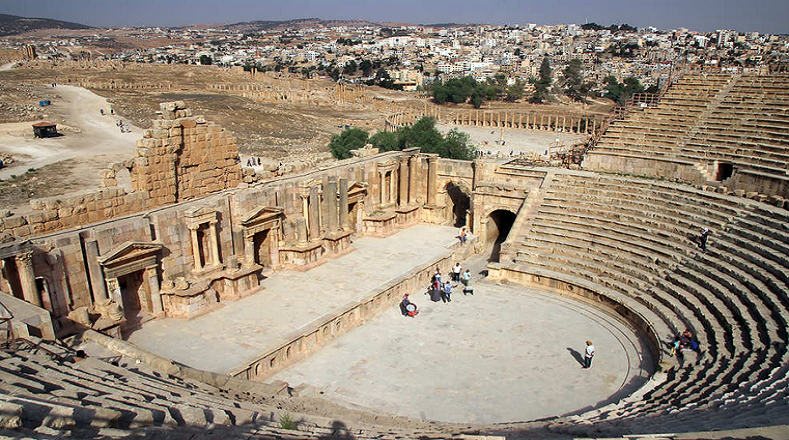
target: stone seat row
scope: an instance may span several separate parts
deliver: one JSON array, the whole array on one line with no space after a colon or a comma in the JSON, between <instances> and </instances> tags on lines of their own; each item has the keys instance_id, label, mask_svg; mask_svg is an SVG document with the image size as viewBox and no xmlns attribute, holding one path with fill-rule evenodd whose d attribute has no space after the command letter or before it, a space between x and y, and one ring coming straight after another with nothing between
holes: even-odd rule
<instances>
[{"instance_id":1,"label":"stone seat row","mask_svg":"<svg viewBox=\"0 0 789 440\"><path fill-rule=\"evenodd\" d=\"M778 169L786 167L789 156L789 149L784 152L767 151L759 149L757 144L752 143L748 144L734 141L729 139L723 139L711 137L705 137L685 143L685 147L676 149L680 154L688 153L711 156L718 155L729 155L733 157L743 159Z\"/></svg>"},{"instance_id":2,"label":"stone seat row","mask_svg":"<svg viewBox=\"0 0 789 440\"><path fill-rule=\"evenodd\" d=\"M662 284L661 277L656 277L651 280L644 280L648 283L635 286L642 292L650 292L655 295L654 287L663 287L664 291L671 292L690 288L696 288L696 295L681 295L677 298L681 301L688 301L695 313L703 319L713 315L719 322L706 321L704 328L714 334L725 334L720 331L731 332L735 340L740 340L738 326L734 324L730 312L721 304L716 304L717 308L702 304L717 301L713 296L704 296L705 292L701 292L687 280L681 279L672 287L667 287L666 284ZM596 216L580 214L574 219L574 213L564 213L545 219L570 226L578 232L585 234L592 234L592 232L581 229L588 227L597 230L613 226L613 230L625 230L629 224L624 221L611 222ZM636 236L641 235L641 231L637 231ZM609 274L609 276L618 276ZM703 299L694 299L698 297Z\"/></svg>"},{"instance_id":3,"label":"stone seat row","mask_svg":"<svg viewBox=\"0 0 789 440\"><path fill-rule=\"evenodd\" d=\"M691 243L685 251L669 246L672 253L680 253L681 260L673 267L657 267L650 272L649 254L630 258L640 262L633 268L622 267L629 257L609 258L635 246L633 240L648 232L636 217L639 208L646 218L654 216L662 222L678 221L665 229L684 224L691 230L703 223L703 214L682 223L676 216L678 212L663 215L661 204L645 210L643 203L625 207L632 199L624 196L622 206L611 198L603 198L593 206L588 206L589 186L598 182L590 178L588 184L576 189L572 178L566 178L553 186L543 211L539 211L531 231L522 239L524 252L517 254L516 261L522 266L539 266L539 271L554 271L603 285L606 291L618 287L620 293L637 288L626 279L638 278L642 284L640 300L654 301L657 310L662 310L660 325L671 328L686 322L701 326L693 329L713 332L711 340L718 341L718 351L726 356L715 357L716 350L712 350L701 365L685 367L676 371L681 377L669 380L641 402L631 402L628 410L616 409L614 420L632 418L649 421L653 414L663 414L670 420L683 413L676 409L676 401L690 408L724 408L741 386L761 390L775 390L776 382L786 377L777 375L786 357L786 323L789 318L786 277L789 266L786 261L785 228L780 228L785 215L767 208L762 213L754 209L754 202L719 196L705 197L694 190L684 191L713 203L704 209L720 209L719 219L730 220L713 235L712 246L706 253L697 252ZM623 193L632 193L634 188L652 185L650 181L634 181L628 186L628 179L601 179L612 185L620 184ZM749 396L747 400L763 406L785 405L786 401L773 393L758 393L767 401ZM633 228L635 232L614 246L609 242L626 228ZM633 217L625 222L620 214L615 222L609 221L618 209ZM724 252L718 248L719 244L740 248L740 253ZM668 316L670 304L677 304L677 316ZM747 240L762 251L757 252L737 240ZM648 239L646 248L665 248ZM642 287L651 280L655 283L648 292ZM783 347L775 350L771 344L782 341ZM575 220L568 220L573 214L585 212ZM686 209L696 210L691 198ZM619 278L619 284L607 281L610 277ZM584 199L580 202L571 198L579 194ZM586 246L577 242L589 236ZM615 189L609 188L603 192L616 193ZM605 222L616 226L604 229ZM590 417L590 422L606 419ZM564 191L553 191L558 185ZM605 233L607 242L599 238ZM574 207L557 210L561 206Z\"/></svg>"}]
</instances>

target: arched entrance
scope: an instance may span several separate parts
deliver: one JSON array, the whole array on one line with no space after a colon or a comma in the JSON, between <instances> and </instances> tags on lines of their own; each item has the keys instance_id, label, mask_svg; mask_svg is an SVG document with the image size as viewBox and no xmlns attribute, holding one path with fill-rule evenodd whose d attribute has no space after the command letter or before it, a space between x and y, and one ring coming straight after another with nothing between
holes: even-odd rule
<instances>
[{"instance_id":1,"label":"arched entrance","mask_svg":"<svg viewBox=\"0 0 789 440\"><path fill-rule=\"evenodd\" d=\"M451 182L446 185L446 191L452 203L452 223L454 227L462 227L467 226L467 213L470 207L470 198L467 191L466 191L460 186L452 182Z\"/></svg>"},{"instance_id":2,"label":"arched entrance","mask_svg":"<svg viewBox=\"0 0 789 440\"><path fill-rule=\"evenodd\" d=\"M507 238L516 218L516 214L508 210L500 209L494 211L488 216L485 229L486 233L485 240L486 246L491 246L491 253L488 261L499 262L501 249L501 245Z\"/></svg>"}]
</instances>

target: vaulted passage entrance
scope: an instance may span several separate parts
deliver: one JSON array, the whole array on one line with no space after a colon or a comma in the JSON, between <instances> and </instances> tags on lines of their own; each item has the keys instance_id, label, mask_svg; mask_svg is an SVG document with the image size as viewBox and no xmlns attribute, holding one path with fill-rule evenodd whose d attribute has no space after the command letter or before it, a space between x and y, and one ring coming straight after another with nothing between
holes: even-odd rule
<instances>
[{"instance_id":1,"label":"vaulted passage entrance","mask_svg":"<svg viewBox=\"0 0 789 440\"><path fill-rule=\"evenodd\" d=\"M486 245L491 246L491 253L488 261L494 261L498 263L501 249L501 245L507 238L516 218L516 214L510 211L501 209L494 211L489 215L485 229L486 233L485 241Z\"/></svg>"}]
</instances>

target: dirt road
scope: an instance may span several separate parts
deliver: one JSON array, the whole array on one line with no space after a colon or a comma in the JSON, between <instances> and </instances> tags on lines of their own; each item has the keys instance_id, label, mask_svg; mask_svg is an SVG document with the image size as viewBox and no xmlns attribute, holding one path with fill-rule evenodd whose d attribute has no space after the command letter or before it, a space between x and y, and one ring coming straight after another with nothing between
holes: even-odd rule
<instances>
[{"instance_id":1,"label":"dirt road","mask_svg":"<svg viewBox=\"0 0 789 440\"><path fill-rule=\"evenodd\" d=\"M47 120L58 124L62 136L44 139L34 139L32 131L31 122L0 124L0 152L9 153L14 157L15 163L11 166L0 169L0 179L6 179L13 175L20 175L30 168L41 168L48 165L74 158L87 158L91 164L86 170L76 169L74 173L93 172L90 177L96 180L95 166L106 158L106 164L126 158L131 158L137 141L141 136L142 130L129 124L132 133L121 133L116 123L118 116L109 115L110 106L105 99L85 89L72 86L59 86L50 90L52 97L52 105L47 110ZM102 108L105 112L104 117L99 113Z\"/></svg>"}]
</instances>

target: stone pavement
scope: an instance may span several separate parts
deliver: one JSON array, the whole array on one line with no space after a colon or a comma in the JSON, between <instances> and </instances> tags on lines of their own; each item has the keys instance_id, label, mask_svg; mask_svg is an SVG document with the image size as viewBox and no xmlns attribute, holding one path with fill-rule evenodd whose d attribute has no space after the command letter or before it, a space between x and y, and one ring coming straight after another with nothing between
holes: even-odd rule
<instances>
[{"instance_id":1,"label":"stone pavement","mask_svg":"<svg viewBox=\"0 0 789 440\"><path fill-rule=\"evenodd\" d=\"M217 372L225 372L276 347L288 335L350 302L362 299L373 293L381 285L402 275L412 269L449 253L448 247L456 242L457 228L442 226L417 225L386 238L357 238L352 246L357 250L305 272L291 271L279 271L260 283L266 290L236 302L229 302L219 309L188 321L170 318L152 321L130 335L129 341L146 350L196 368Z\"/></svg>"},{"instance_id":2,"label":"stone pavement","mask_svg":"<svg viewBox=\"0 0 789 440\"><path fill-rule=\"evenodd\" d=\"M629 394L648 377L652 359L641 359L649 354L627 326L602 311L569 299L519 286L484 282L479 274L484 265L484 256L477 255L466 262L476 275L474 296L453 293L452 303L431 303L421 290L411 295L421 312L416 318L402 317L397 307L335 340L318 352L270 378L287 381L294 387L304 383L309 385L305 394L320 393L324 397L408 417L454 422L485 423L534 420L538 418L574 412L605 401L616 393ZM579 368L586 339L594 341L597 354L589 371Z\"/></svg>"}]
</instances>

